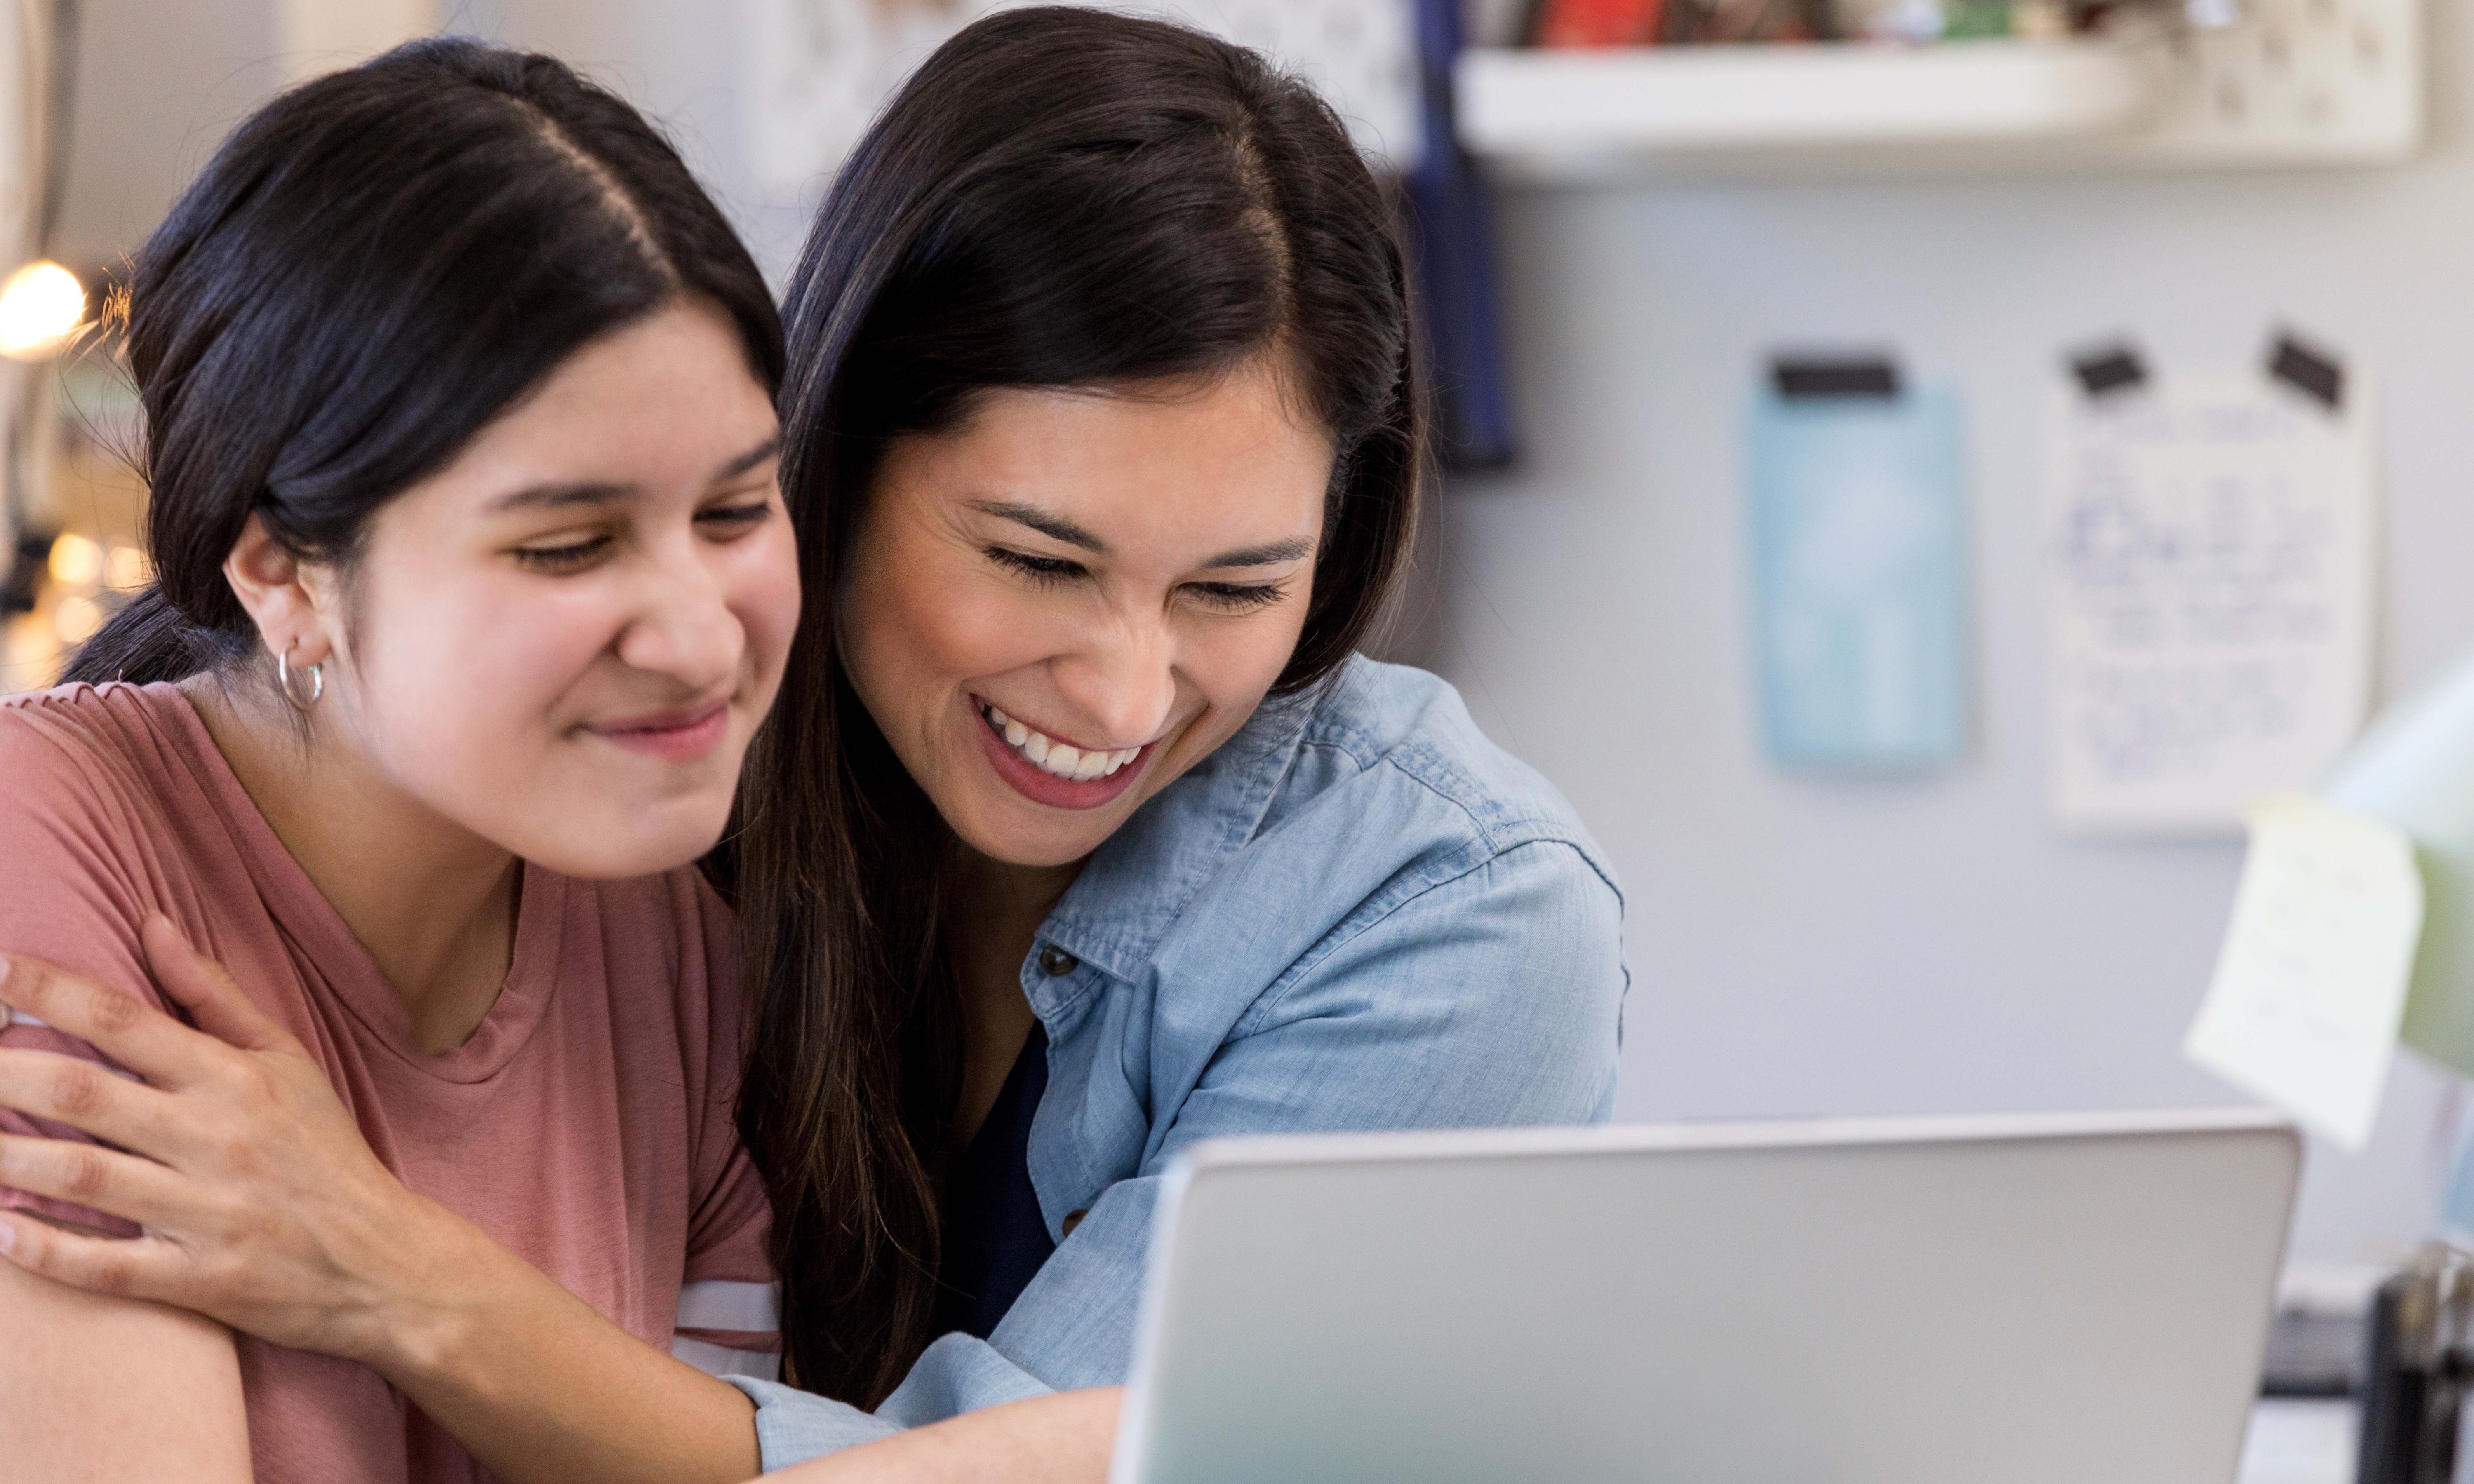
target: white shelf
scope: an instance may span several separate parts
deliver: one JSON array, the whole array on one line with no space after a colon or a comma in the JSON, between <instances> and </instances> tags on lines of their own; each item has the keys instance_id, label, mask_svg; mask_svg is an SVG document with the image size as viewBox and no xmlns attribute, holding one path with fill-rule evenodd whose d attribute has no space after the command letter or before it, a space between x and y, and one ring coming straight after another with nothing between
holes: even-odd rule
<instances>
[{"instance_id":1,"label":"white shelf","mask_svg":"<svg viewBox=\"0 0 2474 1484\"><path fill-rule=\"evenodd\" d=\"M1895 172L1957 168L2137 168L2376 163L2411 156L2423 132L2419 0L2252 0L2244 22L2220 32L2123 41L1977 40L1916 48L1845 44L1552 51L1475 48L1461 57L1456 82L1459 138L1498 174L1515 179L1574 180L1660 174Z\"/></svg>"}]
</instances>

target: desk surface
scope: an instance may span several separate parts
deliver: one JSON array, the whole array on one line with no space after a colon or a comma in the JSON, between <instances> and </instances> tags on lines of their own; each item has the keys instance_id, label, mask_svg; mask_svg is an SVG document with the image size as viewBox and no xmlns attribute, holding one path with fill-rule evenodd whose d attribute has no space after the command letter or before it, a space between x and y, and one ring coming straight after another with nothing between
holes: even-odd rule
<instances>
[{"instance_id":1,"label":"desk surface","mask_svg":"<svg viewBox=\"0 0 2474 1484\"><path fill-rule=\"evenodd\" d=\"M2353 1484L2356 1456L2356 1411L2351 1401L2266 1400L2255 1405L2238 1484Z\"/></svg>"}]
</instances>

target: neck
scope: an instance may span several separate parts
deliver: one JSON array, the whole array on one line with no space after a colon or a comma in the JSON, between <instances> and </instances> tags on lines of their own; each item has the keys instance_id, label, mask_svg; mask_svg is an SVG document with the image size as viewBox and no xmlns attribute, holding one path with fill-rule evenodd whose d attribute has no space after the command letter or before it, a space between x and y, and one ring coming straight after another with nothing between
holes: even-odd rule
<instances>
[{"instance_id":1,"label":"neck","mask_svg":"<svg viewBox=\"0 0 2474 1484\"><path fill-rule=\"evenodd\" d=\"M313 711L306 738L279 698L252 696L248 681L201 677L182 686L227 763L284 846L366 950L409 1015L414 1042L424 1054L437 1055L468 1041L495 1002L512 959L521 863L510 853L417 802L380 776L357 751L333 739Z\"/></svg>"},{"instance_id":2,"label":"neck","mask_svg":"<svg viewBox=\"0 0 2474 1484\"><path fill-rule=\"evenodd\" d=\"M965 960L999 959L1004 979L1010 981L1042 923L1080 874L1085 861L1078 860L1057 866L1024 866L999 861L964 846L958 864L953 912L949 915L951 944Z\"/></svg>"},{"instance_id":3,"label":"neck","mask_svg":"<svg viewBox=\"0 0 2474 1484\"><path fill-rule=\"evenodd\" d=\"M963 847L958 863L952 909L945 915L945 938L961 1001L964 1045L962 1083L941 1161L948 1162L966 1149L984 1120L1027 1041L1035 1017L1021 989L1021 968L1042 922L1080 873L1081 861L1056 867L1022 867L1000 862Z\"/></svg>"}]
</instances>

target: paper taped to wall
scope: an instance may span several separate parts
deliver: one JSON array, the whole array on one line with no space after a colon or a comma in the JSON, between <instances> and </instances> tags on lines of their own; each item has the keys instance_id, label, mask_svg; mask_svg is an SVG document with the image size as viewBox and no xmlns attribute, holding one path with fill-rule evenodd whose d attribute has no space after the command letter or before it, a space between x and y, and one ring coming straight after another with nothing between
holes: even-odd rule
<instances>
[{"instance_id":1,"label":"paper taped to wall","mask_svg":"<svg viewBox=\"0 0 2474 1484\"><path fill-rule=\"evenodd\" d=\"M1948 765L1962 755L1966 730L1963 452L1957 398L1944 388L1901 389L1885 367L1882 391L1872 395L1763 395L1750 410L1747 455L1756 655L1764 736L1771 758L1783 766L1820 770L1909 771Z\"/></svg>"},{"instance_id":2,"label":"paper taped to wall","mask_svg":"<svg viewBox=\"0 0 2474 1484\"><path fill-rule=\"evenodd\" d=\"M2215 974L2184 1047L2190 1060L2278 1108L2347 1150L2361 1150L2370 1135L2397 1039L2424 910L2423 884L2411 840L2392 825L2300 794L2264 799L2249 811L2251 842Z\"/></svg>"},{"instance_id":3,"label":"paper taped to wall","mask_svg":"<svg viewBox=\"0 0 2474 1484\"><path fill-rule=\"evenodd\" d=\"M2369 697L2377 528L2374 399L2366 377L2347 368L2339 395L2245 369L2151 381L2096 397L2070 387L2055 405L2048 506L2055 818L2067 829L2104 833L2232 833L2249 802L2273 791L2308 787L2361 727Z\"/></svg>"}]
</instances>

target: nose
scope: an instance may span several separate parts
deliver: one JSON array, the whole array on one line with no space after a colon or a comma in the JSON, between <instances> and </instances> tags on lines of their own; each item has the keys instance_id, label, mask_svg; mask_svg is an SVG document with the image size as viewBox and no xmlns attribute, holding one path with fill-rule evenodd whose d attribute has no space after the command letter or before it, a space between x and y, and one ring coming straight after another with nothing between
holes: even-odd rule
<instances>
[{"instance_id":1,"label":"nose","mask_svg":"<svg viewBox=\"0 0 2474 1484\"><path fill-rule=\"evenodd\" d=\"M1136 618L1114 623L1067 654L1051 661L1053 681L1093 733L1086 740L1104 747L1129 747L1157 738L1174 709L1177 687L1173 635L1163 621Z\"/></svg>"},{"instance_id":2,"label":"nose","mask_svg":"<svg viewBox=\"0 0 2474 1484\"><path fill-rule=\"evenodd\" d=\"M692 549L673 549L646 563L635 614L618 636L617 655L630 668L673 678L686 689L703 693L728 684L735 679L745 645L744 628L730 608L723 584Z\"/></svg>"}]
</instances>

